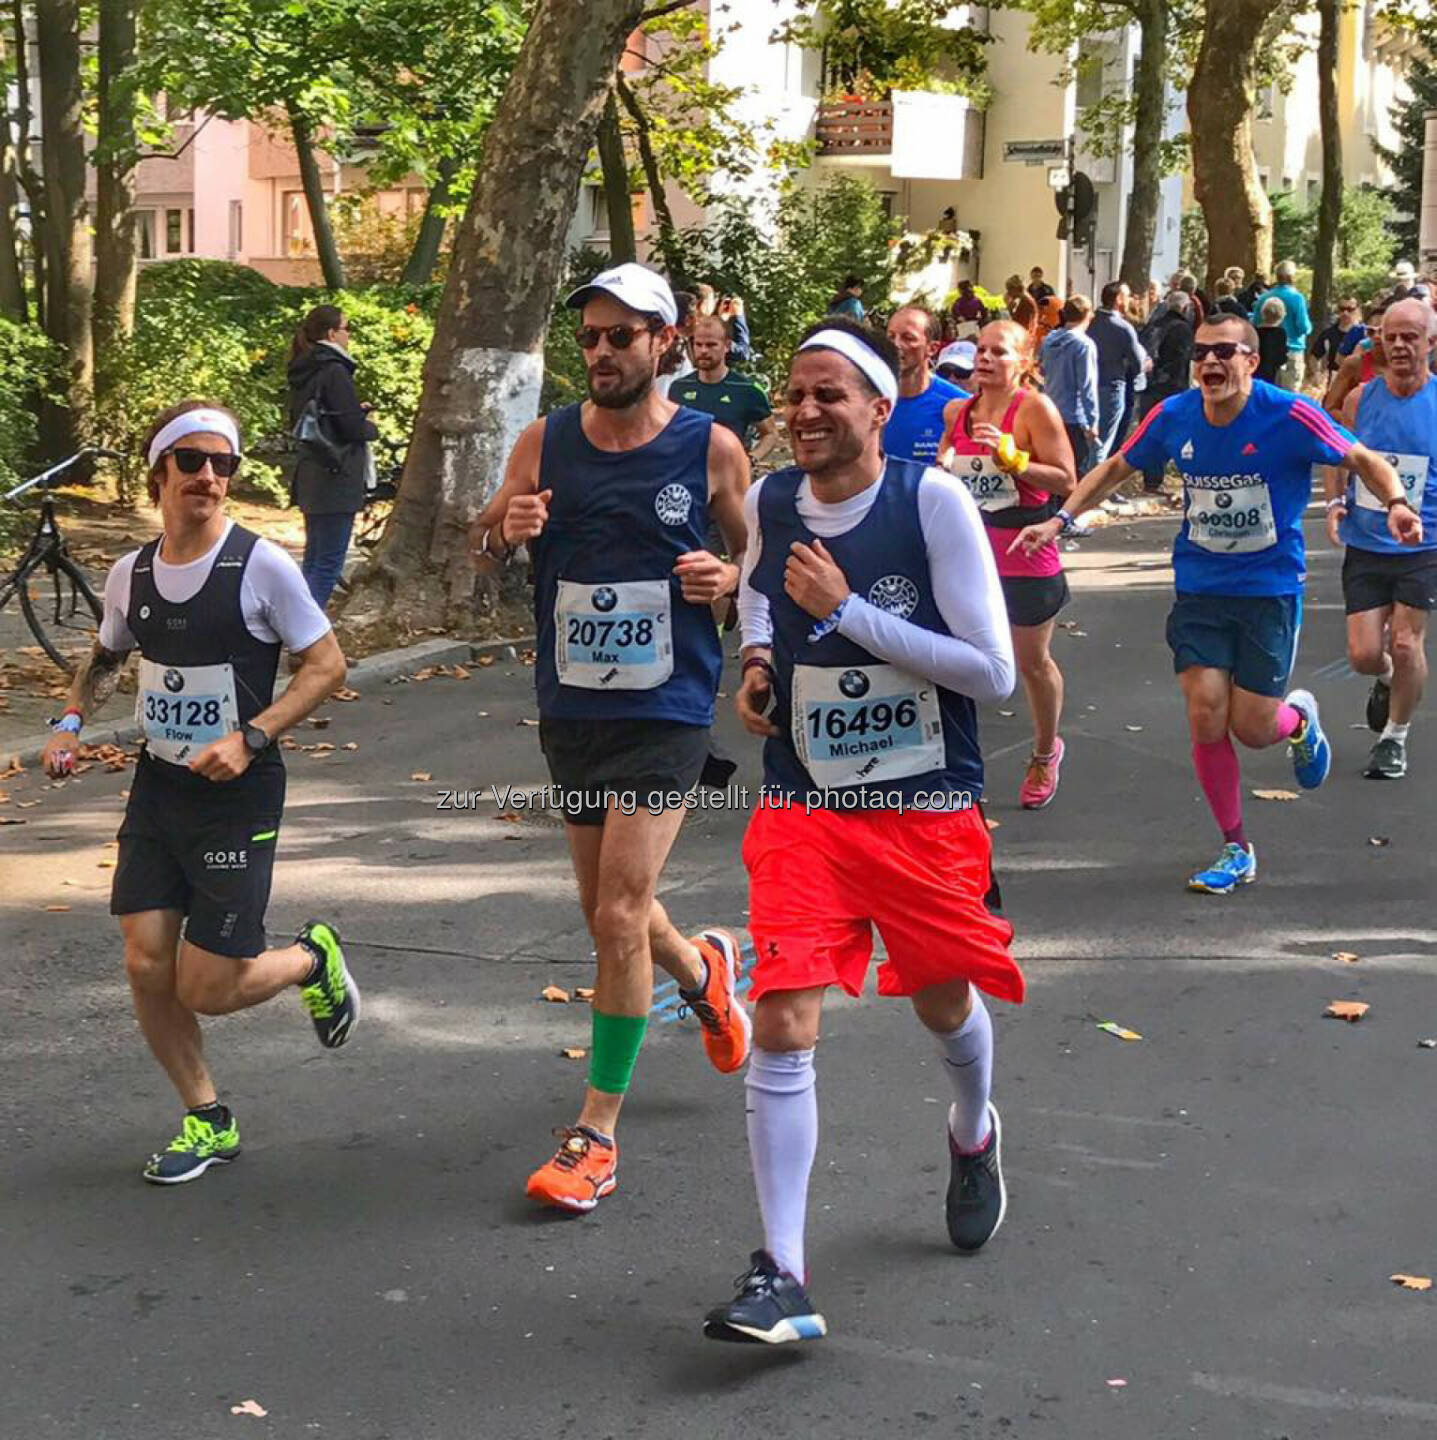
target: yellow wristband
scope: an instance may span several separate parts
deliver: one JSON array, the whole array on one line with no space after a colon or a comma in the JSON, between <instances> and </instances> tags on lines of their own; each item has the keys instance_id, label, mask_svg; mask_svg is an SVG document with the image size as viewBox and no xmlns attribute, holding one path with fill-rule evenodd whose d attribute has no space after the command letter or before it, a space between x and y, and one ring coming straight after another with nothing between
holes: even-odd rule
<instances>
[{"instance_id":1,"label":"yellow wristband","mask_svg":"<svg viewBox=\"0 0 1437 1440\"><path fill-rule=\"evenodd\" d=\"M1018 449L1011 434L1004 433L1001 437L995 453L996 464L1006 473L1020 476L1029 468L1030 456L1028 452Z\"/></svg>"}]
</instances>

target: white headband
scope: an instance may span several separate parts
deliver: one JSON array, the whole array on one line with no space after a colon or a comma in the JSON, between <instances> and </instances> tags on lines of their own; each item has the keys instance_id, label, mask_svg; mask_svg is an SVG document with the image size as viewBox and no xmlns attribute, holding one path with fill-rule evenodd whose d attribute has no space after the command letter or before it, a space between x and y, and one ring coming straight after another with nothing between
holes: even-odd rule
<instances>
[{"instance_id":1,"label":"white headband","mask_svg":"<svg viewBox=\"0 0 1437 1440\"><path fill-rule=\"evenodd\" d=\"M841 354L859 369L883 398L895 403L898 396L898 384L892 370L877 353L853 335L836 329L826 329L816 333L799 347L800 351L818 348L831 349Z\"/></svg>"},{"instance_id":2,"label":"white headband","mask_svg":"<svg viewBox=\"0 0 1437 1440\"><path fill-rule=\"evenodd\" d=\"M234 453L239 454L241 449L238 430L234 422L227 414L211 409L198 409L183 413L163 427L150 444L148 452L148 465L153 468L161 456L181 439L194 434L207 433L218 435L228 440Z\"/></svg>"}]
</instances>

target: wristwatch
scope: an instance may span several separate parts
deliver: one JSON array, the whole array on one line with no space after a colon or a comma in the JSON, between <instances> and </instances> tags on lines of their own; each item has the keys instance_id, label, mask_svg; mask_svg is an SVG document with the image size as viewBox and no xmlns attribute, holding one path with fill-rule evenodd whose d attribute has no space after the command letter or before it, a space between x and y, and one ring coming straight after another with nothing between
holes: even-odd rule
<instances>
[{"instance_id":1,"label":"wristwatch","mask_svg":"<svg viewBox=\"0 0 1437 1440\"><path fill-rule=\"evenodd\" d=\"M248 722L243 725L242 729L247 749L253 754L259 754L269 747L271 740L265 731L257 725Z\"/></svg>"}]
</instances>

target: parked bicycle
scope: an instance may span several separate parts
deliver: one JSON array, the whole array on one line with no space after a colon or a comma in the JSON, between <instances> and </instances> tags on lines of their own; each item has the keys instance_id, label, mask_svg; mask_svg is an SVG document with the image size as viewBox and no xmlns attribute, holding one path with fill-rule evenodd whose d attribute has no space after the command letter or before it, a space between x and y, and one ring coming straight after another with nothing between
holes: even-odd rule
<instances>
[{"instance_id":1,"label":"parked bicycle","mask_svg":"<svg viewBox=\"0 0 1437 1440\"><path fill-rule=\"evenodd\" d=\"M61 477L85 459L122 459L118 452L89 446L3 494L8 503L38 487L41 493L40 515L28 547L14 570L0 575L0 611L18 594L21 612L36 640L55 664L70 673L91 651L98 632L103 608L81 566L71 557L59 525L53 491Z\"/></svg>"},{"instance_id":2,"label":"parked bicycle","mask_svg":"<svg viewBox=\"0 0 1437 1440\"><path fill-rule=\"evenodd\" d=\"M351 542L358 548L367 551L378 544L392 509L402 475L409 442L405 440L393 440L382 438L372 443L377 451L383 453L384 458L377 463L377 483L367 491L364 509L357 519Z\"/></svg>"}]
</instances>

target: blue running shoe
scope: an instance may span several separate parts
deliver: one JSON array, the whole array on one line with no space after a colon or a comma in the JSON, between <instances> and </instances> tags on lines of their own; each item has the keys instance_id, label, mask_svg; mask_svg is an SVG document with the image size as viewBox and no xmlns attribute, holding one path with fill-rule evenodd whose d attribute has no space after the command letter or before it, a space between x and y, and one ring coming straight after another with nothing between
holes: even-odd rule
<instances>
[{"instance_id":1,"label":"blue running shoe","mask_svg":"<svg viewBox=\"0 0 1437 1440\"><path fill-rule=\"evenodd\" d=\"M1188 882L1189 891L1211 894L1228 894L1238 886L1255 880L1257 872L1255 851L1251 844L1246 848L1229 841L1212 866L1191 876Z\"/></svg>"},{"instance_id":2,"label":"blue running shoe","mask_svg":"<svg viewBox=\"0 0 1437 1440\"><path fill-rule=\"evenodd\" d=\"M782 1270L768 1253L760 1250L751 1255L752 1268L737 1281L738 1291L733 1300L708 1312L703 1323L706 1338L727 1342L779 1344L821 1338L827 1334L826 1320L815 1309L801 1282L789 1272Z\"/></svg>"},{"instance_id":3,"label":"blue running shoe","mask_svg":"<svg viewBox=\"0 0 1437 1440\"><path fill-rule=\"evenodd\" d=\"M1302 729L1289 738L1288 743L1296 780L1303 789L1314 789L1320 787L1327 777L1331 764L1331 748L1320 724L1318 704L1314 696L1306 690L1295 690L1286 697L1286 702L1301 713L1304 721Z\"/></svg>"}]
</instances>

